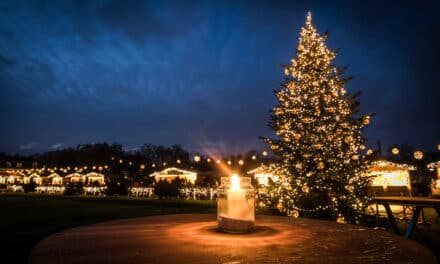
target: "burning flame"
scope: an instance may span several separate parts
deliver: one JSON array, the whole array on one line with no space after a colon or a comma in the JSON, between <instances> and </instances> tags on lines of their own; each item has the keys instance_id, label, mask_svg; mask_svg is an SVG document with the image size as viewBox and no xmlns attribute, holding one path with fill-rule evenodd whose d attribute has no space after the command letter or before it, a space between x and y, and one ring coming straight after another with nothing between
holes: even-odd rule
<instances>
[{"instance_id":1,"label":"burning flame","mask_svg":"<svg viewBox=\"0 0 440 264\"><path fill-rule=\"evenodd\" d=\"M239 190L241 189L240 184L240 179L238 175L237 174L233 174L231 177L231 188L229 189L234 190Z\"/></svg>"}]
</instances>

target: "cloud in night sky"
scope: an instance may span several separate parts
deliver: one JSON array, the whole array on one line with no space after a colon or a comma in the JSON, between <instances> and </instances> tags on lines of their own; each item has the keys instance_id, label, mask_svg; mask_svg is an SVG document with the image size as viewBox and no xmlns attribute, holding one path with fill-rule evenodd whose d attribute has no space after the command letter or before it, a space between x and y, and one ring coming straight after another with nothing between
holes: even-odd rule
<instances>
[{"instance_id":1,"label":"cloud in night sky","mask_svg":"<svg viewBox=\"0 0 440 264\"><path fill-rule=\"evenodd\" d=\"M21 150L30 150L35 148L38 144L37 142L32 142L22 145L20 145L19 148Z\"/></svg>"},{"instance_id":2,"label":"cloud in night sky","mask_svg":"<svg viewBox=\"0 0 440 264\"><path fill-rule=\"evenodd\" d=\"M51 149L56 149L54 150L59 149L62 147L63 147L64 144L62 143L56 143L50 146Z\"/></svg>"},{"instance_id":3,"label":"cloud in night sky","mask_svg":"<svg viewBox=\"0 0 440 264\"><path fill-rule=\"evenodd\" d=\"M376 112L377 116L365 133L373 147L377 138L388 144L407 142L417 147L432 148L440 142L440 108L435 101L440 95L435 74L439 71L439 22L434 1L421 4L412 4L377 1L365 3L328 2L258 1L219 2L209 1L0 1L0 8L0 135L0 151L19 152L30 142L38 142L31 150L47 150L54 146L54 142L63 142L63 147L89 142L119 142L132 149L146 142L169 145L176 143L195 151L202 149L217 149L221 152L239 152L264 147L256 136L272 134L267 127L268 111L276 104L272 92L284 78L280 65L289 62L294 55L299 29L303 25L306 11L313 10L315 24L320 32L329 31L329 47L341 49L337 62L342 65L350 65L348 73L356 78L347 86L351 91L362 90L361 107L366 112Z\"/></svg>"}]
</instances>

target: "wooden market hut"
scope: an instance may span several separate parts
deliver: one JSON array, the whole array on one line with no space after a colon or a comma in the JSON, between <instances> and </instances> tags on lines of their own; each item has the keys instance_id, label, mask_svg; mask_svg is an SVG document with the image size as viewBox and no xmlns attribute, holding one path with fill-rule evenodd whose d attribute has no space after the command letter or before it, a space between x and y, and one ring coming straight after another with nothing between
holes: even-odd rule
<instances>
[{"instance_id":1,"label":"wooden market hut","mask_svg":"<svg viewBox=\"0 0 440 264\"><path fill-rule=\"evenodd\" d=\"M178 178L184 180L185 180L189 183L194 184L197 178L197 173L195 172L179 169L175 167L171 167L163 170L159 172L155 172L151 174L150 173L150 177L154 177L156 182L159 182L160 180L164 180L168 182L172 182L174 179Z\"/></svg>"},{"instance_id":2,"label":"wooden market hut","mask_svg":"<svg viewBox=\"0 0 440 264\"><path fill-rule=\"evenodd\" d=\"M258 185L268 186L269 182L269 179L272 179L274 181L278 180L278 177L274 175L270 171L268 166L266 165L260 165L260 166L254 169L247 172L247 174L251 175L255 176L254 177L257 181Z\"/></svg>"},{"instance_id":3,"label":"wooden market hut","mask_svg":"<svg viewBox=\"0 0 440 264\"><path fill-rule=\"evenodd\" d=\"M24 184L29 184L31 181L38 185L41 185L43 180L43 178L38 174L34 172L35 173L33 173L27 177L24 177Z\"/></svg>"},{"instance_id":4,"label":"wooden market hut","mask_svg":"<svg viewBox=\"0 0 440 264\"><path fill-rule=\"evenodd\" d=\"M57 173L53 173L48 176L47 177L48 180L51 185L62 185L63 183L63 178Z\"/></svg>"},{"instance_id":5,"label":"wooden market hut","mask_svg":"<svg viewBox=\"0 0 440 264\"><path fill-rule=\"evenodd\" d=\"M101 186L105 184L105 178L103 174L98 173L94 172L91 172L85 175L86 179L86 183L92 185L96 183Z\"/></svg>"},{"instance_id":6,"label":"wooden market hut","mask_svg":"<svg viewBox=\"0 0 440 264\"><path fill-rule=\"evenodd\" d=\"M431 191L432 189L432 195L436 197L440 197L440 159L439 161L433 162L427 165L428 169L432 171L436 172L436 177L432 185Z\"/></svg>"},{"instance_id":7,"label":"wooden market hut","mask_svg":"<svg viewBox=\"0 0 440 264\"><path fill-rule=\"evenodd\" d=\"M85 183L86 181L86 176L76 172L74 173L72 173L64 177L66 180L72 183L75 183L80 182Z\"/></svg>"},{"instance_id":8,"label":"wooden market hut","mask_svg":"<svg viewBox=\"0 0 440 264\"><path fill-rule=\"evenodd\" d=\"M399 164L387 161L382 160L380 161L373 162L367 172L366 176L370 177L369 192L370 196L411 196L411 188L410 171L415 169L415 167L405 164Z\"/></svg>"}]
</instances>

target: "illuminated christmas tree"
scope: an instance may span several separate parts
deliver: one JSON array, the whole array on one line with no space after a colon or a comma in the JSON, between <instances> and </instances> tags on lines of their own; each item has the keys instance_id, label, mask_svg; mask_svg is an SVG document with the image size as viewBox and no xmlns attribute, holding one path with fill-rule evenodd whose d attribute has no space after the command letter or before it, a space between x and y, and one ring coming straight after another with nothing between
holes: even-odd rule
<instances>
[{"instance_id":1,"label":"illuminated christmas tree","mask_svg":"<svg viewBox=\"0 0 440 264\"><path fill-rule=\"evenodd\" d=\"M277 137L273 139L264 138L279 160L274 173L280 177L270 189L270 196L274 197L281 211L294 215L304 215L313 217L330 218L344 217L347 222L355 222L358 214L366 205L366 197L367 178L360 176L368 164L368 157L362 155L365 140L362 136L362 128L369 124L371 115L358 116L358 97L360 93L352 95L345 90L344 86L350 79L343 77L344 69L333 64L337 52L328 48L326 44L327 35L320 36L312 23L311 13L308 13L305 27L301 31L295 58L291 59L291 64L285 66L286 79L281 88L275 92L279 102L271 115L270 126L275 130Z\"/></svg>"}]
</instances>

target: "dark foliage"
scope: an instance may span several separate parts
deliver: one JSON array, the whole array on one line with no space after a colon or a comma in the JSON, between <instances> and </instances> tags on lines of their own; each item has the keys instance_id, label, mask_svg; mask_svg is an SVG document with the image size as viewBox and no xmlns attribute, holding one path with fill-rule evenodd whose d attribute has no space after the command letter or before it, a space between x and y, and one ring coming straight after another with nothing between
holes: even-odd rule
<instances>
[{"instance_id":1,"label":"dark foliage","mask_svg":"<svg viewBox=\"0 0 440 264\"><path fill-rule=\"evenodd\" d=\"M84 193L84 188L83 190L84 185L82 182L79 182L75 183L68 183L65 188L66 188L64 194L65 195L80 195Z\"/></svg>"},{"instance_id":2,"label":"dark foliage","mask_svg":"<svg viewBox=\"0 0 440 264\"><path fill-rule=\"evenodd\" d=\"M31 181L27 184L25 184L24 183L23 188L26 193L33 192L35 191L37 186L35 182L34 181Z\"/></svg>"},{"instance_id":3,"label":"dark foliage","mask_svg":"<svg viewBox=\"0 0 440 264\"><path fill-rule=\"evenodd\" d=\"M161 199L172 197L178 197L179 195L179 189L185 186L187 183L183 180L179 178L177 178L170 182L163 180L161 180L155 184L154 189L154 193Z\"/></svg>"}]
</instances>

